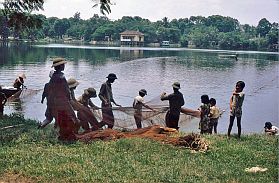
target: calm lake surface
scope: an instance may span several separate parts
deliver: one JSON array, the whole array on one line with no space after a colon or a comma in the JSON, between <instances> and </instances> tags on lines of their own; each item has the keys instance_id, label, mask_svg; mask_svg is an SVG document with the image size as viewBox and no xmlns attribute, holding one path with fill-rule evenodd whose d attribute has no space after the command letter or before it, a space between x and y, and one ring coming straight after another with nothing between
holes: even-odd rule
<instances>
[{"instance_id":1,"label":"calm lake surface","mask_svg":"<svg viewBox=\"0 0 279 183\"><path fill-rule=\"evenodd\" d=\"M98 92L102 83L106 80L106 76L112 72L116 74L118 79L112 84L115 101L123 106L131 106L133 99L141 88L145 88L149 94L145 97L145 101L154 100L164 91L168 93L172 92L171 84L175 81L181 82L181 91L184 95L185 103L184 107L196 109L200 106L200 96L206 94L216 99L218 107L225 111L219 122L218 130L222 133L226 133L229 117L229 99L234 89L235 83L239 80L245 81L246 85L244 90L246 94L243 109L242 127L244 133L259 133L263 131L263 126L266 121L270 121L278 125L278 70L279 68L278 53L274 53L234 51L226 51L227 54L238 54L238 60L220 57L225 51L180 49L168 48L100 47L67 45L55 44L49 44L45 45L16 45L0 46L0 85L11 86L18 74L24 72L27 77L25 84L30 90L40 90L37 94L27 95L16 103L8 103L5 109L4 113L9 114L15 112L22 113L26 118L30 118L43 121L46 105L40 103L42 91L44 84L50 80L48 76L52 64L50 57L64 57L69 60L64 71L66 78L75 77L80 83L76 91L76 97L81 95L84 89L88 87L94 87ZM194 123L180 129L184 131L198 131L197 126L197 120ZM100 106L100 100L96 97L93 102ZM236 133L236 123L233 128L233 132Z\"/></svg>"}]
</instances>

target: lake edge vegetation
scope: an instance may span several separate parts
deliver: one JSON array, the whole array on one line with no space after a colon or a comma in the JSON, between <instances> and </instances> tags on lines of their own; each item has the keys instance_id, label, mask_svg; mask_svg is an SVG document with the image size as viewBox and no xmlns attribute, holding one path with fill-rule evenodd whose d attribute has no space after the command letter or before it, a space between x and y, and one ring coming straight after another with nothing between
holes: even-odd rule
<instances>
[{"instance_id":1,"label":"lake edge vegetation","mask_svg":"<svg viewBox=\"0 0 279 183\"><path fill-rule=\"evenodd\" d=\"M167 40L170 44L182 47L209 49L242 50L270 51L274 52L278 51L278 35L279 29L278 22L269 22L266 18L262 18L259 22L257 26L246 24L242 25L237 19L218 15L212 15L207 17L199 16L192 16L188 18L173 19L171 20L165 17L155 22L137 16L133 17L129 16L124 16L120 19L116 20L111 20L104 16L95 15L89 19L85 20L80 18L80 12L76 12L73 17L60 19L56 17L51 17L47 18L45 15L13 11L5 12L4 9L0 9L0 41L5 42L10 40L15 41L24 40L40 42L55 42L78 43L89 43L111 45L120 45L120 33L127 30L138 31L144 34L144 46L159 44Z\"/></svg>"}]
</instances>

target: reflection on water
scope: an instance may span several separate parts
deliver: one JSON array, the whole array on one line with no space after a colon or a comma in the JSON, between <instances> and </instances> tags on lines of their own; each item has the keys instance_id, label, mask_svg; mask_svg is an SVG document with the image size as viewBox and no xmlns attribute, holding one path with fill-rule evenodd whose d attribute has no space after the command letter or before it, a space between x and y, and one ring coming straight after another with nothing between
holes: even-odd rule
<instances>
[{"instance_id":1,"label":"reflection on water","mask_svg":"<svg viewBox=\"0 0 279 183\"><path fill-rule=\"evenodd\" d=\"M229 99L237 80L244 80L246 83L245 91L246 95L243 108L243 117L242 124L244 132L261 132L265 121L278 122L278 53L270 53L266 54L253 52L238 52L238 60L226 58L219 58L219 52L200 50L139 48L116 48L86 47L68 46L64 48L60 45L42 46L10 45L5 47L0 47L0 85L11 85L19 72L25 72L27 77L26 82L28 89L37 90L41 90L29 97L25 97L21 99L20 106L16 108L12 105L8 105L5 109L5 113L10 113L16 111L22 111L26 117L40 120L44 119L45 104L40 103L42 89L44 85L49 79L48 75L52 64L49 60L53 56L61 56L66 58L70 61L66 64L65 75L67 78L74 77L80 82L76 92L76 97L80 96L85 88L92 87L99 91L101 85L106 79L107 74L113 72L119 77L112 86L115 99L118 103L124 106L131 106L134 98L138 93L139 89L144 88L149 92L145 99L147 101L157 98L164 91L168 93L172 92L171 84L175 81L181 82L181 91L184 95L185 101L185 107L195 109L199 107L200 103L200 96L206 94L217 99L217 106L227 111L223 115L219 122L219 130L224 133L226 131L228 123L228 114ZM181 128L185 131L197 131L197 120L190 124L186 124ZM96 98L92 101L100 107L100 100Z\"/></svg>"},{"instance_id":2,"label":"reflection on water","mask_svg":"<svg viewBox=\"0 0 279 183\"><path fill-rule=\"evenodd\" d=\"M140 58L143 58L144 54L143 55L143 50L120 50L120 58L123 60L128 60Z\"/></svg>"}]
</instances>

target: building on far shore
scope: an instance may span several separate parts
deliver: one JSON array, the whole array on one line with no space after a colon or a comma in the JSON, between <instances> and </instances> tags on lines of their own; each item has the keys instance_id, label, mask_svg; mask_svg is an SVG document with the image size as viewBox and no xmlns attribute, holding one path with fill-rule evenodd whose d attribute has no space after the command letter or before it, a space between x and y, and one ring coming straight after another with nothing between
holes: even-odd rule
<instances>
[{"instance_id":1,"label":"building on far shore","mask_svg":"<svg viewBox=\"0 0 279 183\"><path fill-rule=\"evenodd\" d=\"M121 33L120 34L120 39L121 45L126 45L139 46L143 46L144 44L144 34L138 31L133 31L127 30Z\"/></svg>"}]
</instances>

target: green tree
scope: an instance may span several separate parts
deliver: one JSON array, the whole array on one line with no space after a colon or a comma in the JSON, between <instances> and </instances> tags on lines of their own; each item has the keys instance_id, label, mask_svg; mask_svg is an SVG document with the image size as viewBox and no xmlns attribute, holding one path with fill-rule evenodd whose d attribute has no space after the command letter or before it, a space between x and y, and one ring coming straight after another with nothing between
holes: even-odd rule
<instances>
[{"instance_id":1,"label":"green tree","mask_svg":"<svg viewBox=\"0 0 279 183\"><path fill-rule=\"evenodd\" d=\"M273 23L272 27L266 36L267 42L269 46L268 45L269 51L278 51L278 40L279 34L278 34L279 32L278 23ZM277 48L276 46L277 44Z\"/></svg>"},{"instance_id":2,"label":"green tree","mask_svg":"<svg viewBox=\"0 0 279 183\"><path fill-rule=\"evenodd\" d=\"M30 13L35 10L40 11L38 10L43 10L43 8L44 0L16 0L18 1L10 0L4 0L3 5L5 12L6 13L8 14L14 12L19 12L23 13L27 12Z\"/></svg>"},{"instance_id":3,"label":"green tree","mask_svg":"<svg viewBox=\"0 0 279 183\"><path fill-rule=\"evenodd\" d=\"M14 37L18 37L21 38L21 37L24 32L24 31L28 31L33 29L37 29L42 27L42 21L41 16L37 15L28 14L19 12L12 12L14 13L9 13L8 18L8 26L12 28Z\"/></svg>"},{"instance_id":4,"label":"green tree","mask_svg":"<svg viewBox=\"0 0 279 183\"><path fill-rule=\"evenodd\" d=\"M111 38L113 33L114 33L114 25L112 24L106 24L108 25L98 27L94 33L93 32L92 38L96 41L104 41L107 35L110 39Z\"/></svg>"},{"instance_id":5,"label":"green tree","mask_svg":"<svg viewBox=\"0 0 279 183\"><path fill-rule=\"evenodd\" d=\"M188 41L189 43L188 39L188 36L187 35L183 35L180 40L180 43L182 47L188 47Z\"/></svg>"},{"instance_id":6,"label":"green tree","mask_svg":"<svg viewBox=\"0 0 279 183\"><path fill-rule=\"evenodd\" d=\"M54 29L57 36L59 36L62 40L62 37L66 32L69 28L70 27L70 23L69 23L68 19L64 18L63 19L59 19L55 21L54 25Z\"/></svg>"},{"instance_id":7,"label":"green tree","mask_svg":"<svg viewBox=\"0 0 279 183\"><path fill-rule=\"evenodd\" d=\"M4 14L2 10L0 8L0 38L2 38L2 40L6 41L9 35L8 21L6 16Z\"/></svg>"},{"instance_id":8,"label":"green tree","mask_svg":"<svg viewBox=\"0 0 279 183\"><path fill-rule=\"evenodd\" d=\"M169 26L169 21L167 17L165 17L162 19L162 23L163 27L168 28Z\"/></svg>"},{"instance_id":9,"label":"green tree","mask_svg":"<svg viewBox=\"0 0 279 183\"><path fill-rule=\"evenodd\" d=\"M207 26L212 26L217 28L219 32L230 32L235 31L239 29L239 23L237 19L234 19L230 17L225 17L218 15L213 15L211 16L210 16L206 19L205 24Z\"/></svg>"},{"instance_id":10,"label":"green tree","mask_svg":"<svg viewBox=\"0 0 279 183\"><path fill-rule=\"evenodd\" d=\"M203 25L199 25L201 26L195 26L188 35L188 41L192 41L190 42L195 45L198 48L211 48L217 45L218 41L218 32L217 28L213 27L207 27Z\"/></svg>"},{"instance_id":11,"label":"green tree","mask_svg":"<svg viewBox=\"0 0 279 183\"><path fill-rule=\"evenodd\" d=\"M204 25L205 21L206 23L206 18L202 16L191 16L189 19L189 23L193 25Z\"/></svg>"},{"instance_id":12,"label":"green tree","mask_svg":"<svg viewBox=\"0 0 279 183\"><path fill-rule=\"evenodd\" d=\"M249 34L250 37L256 37L257 36L257 32L256 27L248 25L249 24L244 24L242 27L244 32L247 34Z\"/></svg>"},{"instance_id":13,"label":"green tree","mask_svg":"<svg viewBox=\"0 0 279 183\"><path fill-rule=\"evenodd\" d=\"M268 33L270 30L272 26L272 24L265 18L264 18L260 20L257 27L257 32L261 37L265 37Z\"/></svg>"}]
</instances>

